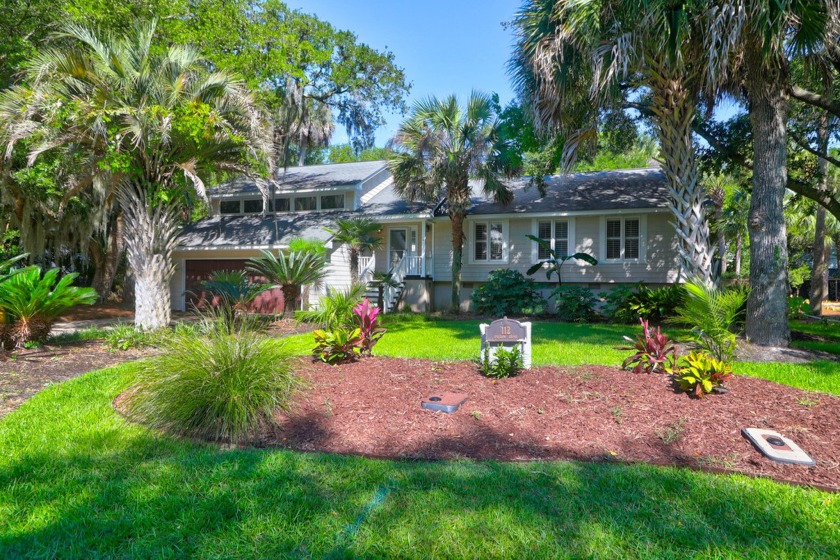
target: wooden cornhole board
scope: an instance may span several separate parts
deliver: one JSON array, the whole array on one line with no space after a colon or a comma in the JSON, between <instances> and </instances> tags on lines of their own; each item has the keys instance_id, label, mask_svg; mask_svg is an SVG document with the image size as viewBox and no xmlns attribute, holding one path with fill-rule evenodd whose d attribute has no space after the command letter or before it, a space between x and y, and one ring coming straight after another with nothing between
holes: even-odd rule
<instances>
[{"instance_id":1,"label":"wooden cornhole board","mask_svg":"<svg viewBox=\"0 0 840 560\"><path fill-rule=\"evenodd\" d=\"M816 465L816 461L809 456L794 442L775 431L756 428L744 428L741 433L754 444L764 455L773 460L784 463L812 466Z\"/></svg>"}]
</instances>

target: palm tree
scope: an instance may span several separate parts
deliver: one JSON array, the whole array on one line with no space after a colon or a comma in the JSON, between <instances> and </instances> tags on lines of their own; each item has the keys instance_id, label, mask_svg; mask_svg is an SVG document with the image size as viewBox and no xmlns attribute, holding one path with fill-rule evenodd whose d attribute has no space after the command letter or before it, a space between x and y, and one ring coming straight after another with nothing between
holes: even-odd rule
<instances>
[{"instance_id":1,"label":"palm tree","mask_svg":"<svg viewBox=\"0 0 840 560\"><path fill-rule=\"evenodd\" d=\"M565 137L564 168L572 169L579 146L595 139L597 132L597 115L604 109L623 109L631 105L644 111L653 119L663 157L662 168L670 183L670 207L679 239L680 267L684 278L695 277L712 280L714 248L704 210L705 192L700 184L692 132L698 98L707 87L707 74L697 60L703 44L703 34L696 18L688 17L688 3L663 1L645 2L617 0L599 2L570 0L527 0L515 20L517 42L510 66L517 89L534 113L536 124L545 130ZM649 88L650 104L626 103L625 91Z\"/></svg>"},{"instance_id":2,"label":"palm tree","mask_svg":"<svg viewBox=\"0 0 840 560\"><path fill-rule=\"evenodd\" d=\"M246 270L264 278L272 287L281 288L284 299L284 315L293 316L296 309L296 302L301 293L301 286L320 283L326 275L326 257L319 253L308 251L292 251L286 254L279 250L277 256L269 251L262 251L262 257L250 259L246 265Z\"/></svg>"},{"instance_id":3,"label":"palm tree","mask_svg":"<svg viewBox=\"0 0 840 560\"><path fill-rule=\"evenodd\" d=\"M474 91L463 108L455 96L439 99L432 97L416 102L407 120L402 123L394 140L396 150L390 162L390 168L394 178L394 187L401 197L410 201L444 202L452 225L452 308L456 313L460 308L461 272L464 237L464 220L470 205L471 190L470 179L478 179L486 196L491 197L498 203L507 204L512 201L512 193L502 179L516 173L510 148L500 134L497 117L490 97Z\"/></svg>"},{"instance_id":4,"label":"palm tree","mask_svg":"<svg viewBox=\"0 0 840 560\"><path fill-rule=\"evenodd\" d=\"M35 141L29 160L34 163L42 153L55 150L86 155L91 175L105 174L115 178L116 194L123 211L125 241L129 263L135 275L136 308L135 321L139 328L156 329L168 325L170 316L169 280L174 272L171 257L180 224L179 210L188 202L191 190L206 201L204 178L215 172L250 173L254 162L269 162L270 144L263 121L242 81L224 72L204 72L205 65L195 48L171 45L161 56L155 55L152 46L155 23L138 27L134 34L123 37L103 35L74 24L64 28L62 47L44 50L30 61L27 72L27 85L14 88L0 97L0 121L3 125L5 143L10 147L23 137ZM90 182L80 178L67 193L68 198L85 188Z\"/></svg>"},{"instance_id":5,"label":"palm tree","mask_svg":"<svg viewBox=\"0 0 840 560\"><path fill-rule=\"evenodd\" d=\"M381 224L364 217L337 219L335 229L325 228L327 232L331 234L337 242L347 244L349 250L351 279L354 284L360 281L358 258L362 252L375 250L382 245L382 238L377 235L381 230Z\"/></svg>"}]
</instances>

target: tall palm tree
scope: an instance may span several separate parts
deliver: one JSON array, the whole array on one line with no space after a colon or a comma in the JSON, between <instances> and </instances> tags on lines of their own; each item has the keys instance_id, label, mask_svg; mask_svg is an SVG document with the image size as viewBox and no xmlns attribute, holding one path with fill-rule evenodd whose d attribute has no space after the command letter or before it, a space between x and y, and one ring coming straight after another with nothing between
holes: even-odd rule
<instances>
[{"instance_id":1,"label":"tall palm tree","mask_svg":"<svg viewBox=\"0 0 840 560\"><path fill-rule=\"evenodd\" d=\"M174 271L171 257L180 224L179 211L192 191L206 201L204 178L215 172L252 173L253 162L269 162L270 145L262 118L242 81L224 72L206 73L204 62L194 48L172 45L160 57L152 49L155 23L139 26L132 35L117 37L101 34L81 26L66 26L61 46L44 50L29 62L25 85L14 88L0 97L0 122L5 130L3 140L10 147L23 137L35 140L29 161L35 162L41 154L55 149L87 156L91 174L104 173L115 178L116 193L123 210L124 234L129 264L134 272L136 299L135 323L142 329L155 329L168 325L170 316L169 281ZM90 183L80 179L68 192L67 197L83 189Z\"/></svg>"},{"instance_id":2,"label":"tall palm tree","mask_svg":"<svg viewBox=\"0 0 840 560\"><path fill-rule=\"evenodd\" d=\"M325 228L327 232L331 234L337 242L347 244L349 250L351 279L354 284L360 282L360 276L358 258L363 251L374 250L380 247L383 241L379 234L382 225L366 217L354 217L337 219L335 229Z\"/></svg>"},{"instance_id":3,"label":"tall palm tree","mask_svg":"<svg viewBox=\"0 0 840 560\"><path fill-rule=\"evenodd\" d=\"M261 257L250 259L246 265L246 270L264 278L270 285L281 289L284 299L284 314L293 316L296 309L296 303L304 285L317 284L321 282L326 275L326 257L322 254L311 251L291 251L286 254L279 250L277 256L269 251L263 251Z\"/></svg>"},{"instance_id":4,"label":"tall palm tree","mask_svg":"<svg viewBox=\"0 0 840 560\"><path fill-rule=\"evenodd\" d=\"M532 107L537 124L546 130L565 137L564 164L567 169L572 168L579 146L594 140L597 130L597 114L604 109L621 109L627 107L625 91L649 88L651 102L643 108L654 121L663 157L662 169L669 181L671 198L669 203L679 239L680 267L684 278L695 277L712 280L714 248L704 210L705 192L700 184L692 132L699 95L708 89L707 74L697 55L702 52L703 30L689 10L697 7L695 2L609 0L605 1L567 0L526 0L515 20L517 40L510 67L516 86L524 100Z\"/></svg>"},{"instance_id":5,"label":"tall palm tree","mask_svg":"<svg viewBox=\"0 0 840 560\"><path fill-rule=\"evenodd\" d=\"M491 97L474 91L463 108L454 95L441 100L433 96L416 102L408 118L401 124L394 141L396 150L390 162L395 189L401 197L410 201L444 202L452 227L452 308L456 313L460 308L461 274L465 216L470 206L471 188L469 179L475 179L481 184L484 194L499 203L506 204L512 202L512 192L502 180L516 172L509 146L499 132L499 126Z\"/></svg>"}]
</instances>

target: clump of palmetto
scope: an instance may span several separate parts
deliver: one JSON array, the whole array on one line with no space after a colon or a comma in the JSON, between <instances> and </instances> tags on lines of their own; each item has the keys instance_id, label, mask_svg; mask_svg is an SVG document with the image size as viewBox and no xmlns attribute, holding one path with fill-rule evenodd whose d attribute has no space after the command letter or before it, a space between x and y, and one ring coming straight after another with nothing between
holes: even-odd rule
<instances>
[{"instance_id":1,"label":"clump of palmetto","mask_svg":"<svg viewBox=\"0 0 840 560\"><path fill-rule=\"evenodd\" d=\"M59 277L60 270L56 268L43 273L38 266L30 266L21 269L13 270L0 276L0 310L3 320L2 338L4 346L22 347L28 342L43 342L47 337L57 317L76 305L94 303L98 297L92 288L72 286L77 274L73 273Z\"/></svg>"},{"instance_id":2,"label":"clump of palmetto","mask_svg":"<svg viewBox=\"0 0 840 560\"><path fill-rule=\"evenodd\" d=\"M205 324L200 333L178 329L163 342L163 354L141 363L137 375L137 384L126 399L127 414L131 418L154 428L176 435L230 443L242 443L253 439L263 427L275 423L275 411L289 411L293 394L302 385L292 366L292 356L281 341L270 338L242 325L232 330L226 320L205 316Z\"/></svg>"}]
</instances>

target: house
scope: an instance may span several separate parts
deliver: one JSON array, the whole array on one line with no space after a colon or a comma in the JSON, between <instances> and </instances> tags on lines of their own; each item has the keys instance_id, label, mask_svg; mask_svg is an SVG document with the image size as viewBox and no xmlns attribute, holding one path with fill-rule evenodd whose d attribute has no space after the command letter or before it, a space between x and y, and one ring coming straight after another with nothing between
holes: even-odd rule
<instances>
[{"instance_id":1,"label":"house","mask_svg":"<svg viewBox=\"0 0 840 560\"><path fill-rule=\"evenodd\" d=\"M361 279L370 280L373 272L391 272L400 288L388 288L385 299L389 310L397 305L419 311L448 307L451 294L451 225L444 204L407 203L396 195L386 161L298 167L279 172L266 214L256 184L241 178L210 190L211 216L185 227L175 254L176 271L171 284L173 308L184 310L189 292L213 270L242 268L248 258L259 256L261 249L284 249L294 237L321 239L327 243L329 263L326 285L345 289L350 283L348 248L334 243L324 228L334 226L336 218L363 215L382 223L383 246L373 254L360 256ZM643 281L649 285L661 285L678 281L677 241L668 207L668 183L658 168L587 173L549 177L545 197L524 178L511 181L515 202L505 207L485 199L477 187L465 225L466 240L463 255L462 307L468 310L472 289L485 281L492 270L511 267L524 273L535 261L546 257L543 249L526 237L529 233L546 240L560 253L587 252L599 260L596 266L570 260L563 268L563 283L585 285L597 292L618 285ZM264 294L257 303L260 311L269 311L279 307L278 292ZM310 300L315 301L324 288L310 290Z\"/></svg>"}]
</instances>

